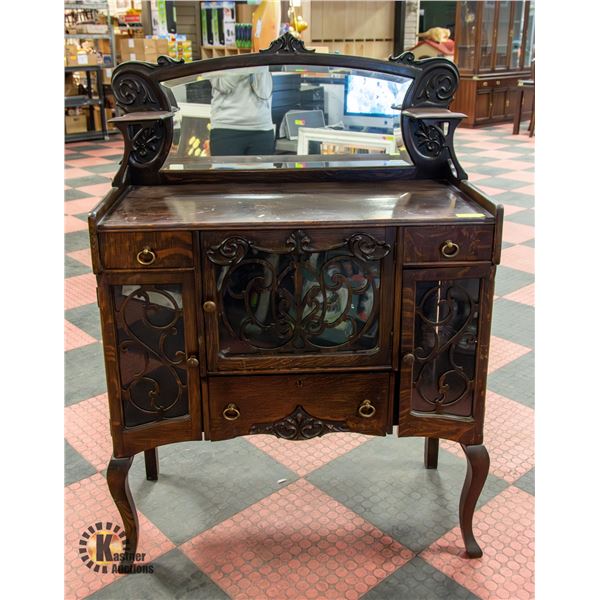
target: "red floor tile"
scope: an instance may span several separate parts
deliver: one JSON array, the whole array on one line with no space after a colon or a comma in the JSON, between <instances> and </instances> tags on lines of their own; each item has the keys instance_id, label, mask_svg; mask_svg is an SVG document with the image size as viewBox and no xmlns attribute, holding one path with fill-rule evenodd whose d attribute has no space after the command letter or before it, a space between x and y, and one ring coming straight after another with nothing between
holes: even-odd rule
<instances>
[{"instance_id":1,"label":"red floor tile","mask_svg":"<svg viewBox=\"0 0 600 600\"><path fill-rule=\"evenodd\" d=\"M507 173L502 174L503 178L512 180L521 181L528 183L534 183L535 175L533 171L512 171Z\"/></svg>"},{"instance_id":2,"label":"red floor tile","mask_svg":"<svg viewBox=\"0 0 600 600\"><path fill-rule=\"evenodd\" d=\"M110 522L122 525L122 520L109 493L106 481L102 475L98 473L91 477L72 484L65 488L65 529L64 544L65 566L65 598L69 600L78 600L86 597L116 580L121 575L109 573L105 574L95 572L87 567L79 557L79 542L82 532L88 527L98 522ZM143 563L150 562L174 548L174 544L140 512L139 514L140 535L138 552L147 554Z\"/></svg>"},{"instance_id":3,"label":"red floor tile","mask_svg":"<svg viewBox=\"0 0 600 600\"><path fill-rule=\"evenodd\" d=\"M94 196L89 196L91 197L68 201L64 203L64 211L66 215L74 215L79 214L86 213L93 209L99 202L101 198Z\"/></svg>"},{"instance_id":4,"label":"red floor tile","mask_svg":"<svg viewBox=\"0 0 600 600\"><path fill-rule=\"evenodd\" d=\"M109 415L107 394L105 393L70 406L64 409L64 425L65 437L72 447L98 470L106 468L112 454L113 449L109 426Z\"/></svg>"},{"instance_id":5,"label":"red floor tile","mask_svg":"<svg viewBox=\"0 0 600 600\"><path fill-rule=\"evenodd\" d=\"M369 437L358 434L350 433L337 433L306 441L299 444L293 441L283 440L270 435L261 435L247 436L247 440L282 464L295 472L300 476L304 476L316 469L367 441Z\"/></svg>"},{"instance_id":6,"label":"red floor tile","mask_svg":"<svg viewBox=\"0 0 600 600\"><path fill-rule=\"evenodd\" d=\"M478 157L500 159L509 159L521 157L523 154L511 151L489 149L491 150L478 153Z\"/></svg>"},{"instance_id":7,"label":"red floor tile","mask_svg":"<svg viewBox=\"0 0 600 600\"><path fill-rule=\"evenodd\" d=\"M484 443L490 455L490 472L512 484L534 466L534 410L529 407L488 390L486 396L486 419L484 429ZM441 446L445 449L462 458L464 454L459 444L442 440Z\"/></svg>"},{"instance_id":8,"label":"red floor tile","mask_svg":"<svg viewBox=\"0 0 600 600\"><path fill-rule=\"evenodd\" d=\"M504 221L502 235L502 240L511 243L519 244L534 238L535 232L534 227L509 221Z\"/></svg>"},{"instance_id":9,"label":"red floor tile","mask_svg":"<svg viewBox=\"0 0 600 600\"><path fill-rule=\"evenodd\" d=\"M490 175L486 174L482 174L474 172L472 172L472 171L468 173L468 181L473 182L480 181L478 180L485 179L489 179ZM467 168L464 165L463 166L463 168Z\"/></svg>"},{"instance_id":10,"label":"red floor tile","mask_svg":"<svg viewBox=\"0 0 600 600\"><path fill-rule=\"evenodd\" d=\"M87 158L71 160L68 159L64 162L70 167L75 167L79 168L86 167L95 166L103 164L108 164L112 161L99 157L91 157Z\"/></svg>"},{"instance_id":11,"label":"red floor tile","mask_svg":"<svg viewBox=\"0 0 600 600\"><path fill-rule=\"evenodd\" d=\"M69 233L77 231L87 230L88 228L87 222L80 219L74 216L68 215L64 215L64 232Z\"/></svg>"},{"instance_id":12,"label":"red floor tile","mask_svg":"<svg viewBox=\"0 0 600 600\"><path fill-rule=\"evenodd\" d=\"M65 310L66 310L87 304L96 303L96 279L93 273L90 273L65 279Z\"/></svg>"},{"instance_id":13,"label":"red floor tile","mask_svg":"<svg viewBox=\"0 0 600 600\"><path fill-rule=\"evenodd\" d=\"M466 147L471 148L480 149L485 152L478 153L478 156L494 158L510 158L510 156L504 156L504 154L509 154L512 156L513 153L508 153L500 151L502 148L506 148L506 144L493 143L493 142L479 141L465 144Z\"/></svg>"},{"instance_id":14,"label":"red floor tile","mask_svg":"<svg viewBox=\"0 0 600 600\"><path fill-rule=\"evenodd\" d=\"M96 175L92 172L79 168L71 168L69 169L65 169L64 174L64 179L67 180L77 178L93 176Z\"/></svg>"},{"instance_id":15,"label":"red floor tile","mask_svg":"<svg viewBox=\"0 0 600 600\"><path fill-rule=\"evenodd\" d=\"M534 185L532 184L533 185L529 185L518 188L513 190L515 192L529 195L534 196L535 194L534 189Z\"/></svg>"},{"instance_id":16,"label":"red floor tile","mask_svg":"<svg viewBox=\"0 0 600 600\"><path fill-rule=\"evenodd\" d=\"M521 245L516 245L502 250L501 265L530 273L534 273L534 259L535 253L533 248Z\"/></svg>"},{"instance_id":17,"label":"red floor tile","mask_svg":"<svg viewBox=\"0 0 600 600\"><path fill-rule=\"evenodd\" d=\"M93 337L92 337L82 330L65 319L64 328L64 350L67 351L97 342Z\"/></svg>"},{"instance_id":18,"label":"red floor tile","mask_svg":"<svg viewBox=\"0 0 600 600\"><path fill-rule=\"evenodd\" d=\"M490 341L490 349L488 365L488 372L490 373L506 365L520 357L528 353L531 349L524 346L496 336L491 336Z\"/></svg>"},{"instance_id":19,"label":"red floor tile","mask_svg":"<svg viewBox=\"0 0 600 600\"><path fill-rule=\"evenodd\" d=\"M533 165L531 162L506 159L508 160L497 160L486 164L489 166L500 169L525 170L533 169Z\"/></svg>"},{"instance_id":20,"label":"red floor tile","mask_svg":"<svg viewBox=\"0 0 600 600\"><path fill-rule=\"evenodd\" d=\"M469 590L483 599L529 600L534 598L534 497L514 487L510 487L489 502L475 513L474 522L475 535L484 552L483 558L477 559L465 559L459 527L455 528L438 540L419 556Z\"/></svg>"},{"instance_id":21,"label":"red floor tile","mask_svg":"<svg viewBox=\"0 0 600 600\"><path fill-rule=\"evenodd\" d=\"M111 183L107 181L106 183L95 184L93 185L77 188L81 191L89 194L95 196L103 196L112 188Z\"/></svg>"},{"instance_id":22,"label":"red floor tile","mask_svg":"<svg viewBox=\"0 0 600 600\"><path fill-rule=\"evenodd\" d=\"M181 549L193 562L234 599L293 599L304 600L311 598L357 599L413 557L412 552L321 491L305 480L295 482L185 543Z\"/></svg>"},{"instance_id":23,"label":"red floor tile","mask_svg":"<svg viewBox=\"0 0 600 600\"><path fill-rule=\"evenodd\" d=\"M525 210L527 210L523 207L509 204L503 204L505 217Z\"/></svg>"},{"instance_id":24,"label":"red floor tile","mask_svg":"<svg viewBox=\"0 0 600 600\"><path fill-rule=\"evenodd\" d=\"M504 296L504 298L514 301L529 305L530 306L534 306L534 298L535 284L533 283L513 292Z\"/></svg>"},{"instance_id":25,"label":"red floor tile","mask_svg":"<svg viewBox=\"0 0 600 600\"><path fill-rule=\"evenodd\" d=\"M92 266L92 262L90 252L88 248L76 251L67 254L67 255L85 265L91 268Z\"/></svg>"},{"instance_id":26,"label":"red floor tile","mask_svg":"<svg viewBox=\"0 0 600 600\"><path fill-rule=\"evenodd\" d=\"M122 149L122 144L118 147L110 146L107 148L103 148L96 150L90 150L85 152L85 154L94 157L101 157L110 156L114 155L118 153L118 151Z\"/></svg>"}]
</instances>

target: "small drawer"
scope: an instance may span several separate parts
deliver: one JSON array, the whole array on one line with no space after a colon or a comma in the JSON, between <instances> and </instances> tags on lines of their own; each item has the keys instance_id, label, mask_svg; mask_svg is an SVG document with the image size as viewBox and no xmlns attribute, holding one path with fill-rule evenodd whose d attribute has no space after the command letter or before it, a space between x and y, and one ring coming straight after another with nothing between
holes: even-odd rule
<instances>
[{"instance_id":1,"label":"small drawer","mask_svg":"<svg viewBox=\"0 0 600 600\"><path fill-rule=\"evenodd\" d=\"M389 373L380 373L364 375L336 373L319 375L249 376L213 377L209 379L210 440L221 440L249 434L270 434L286 439L310 439L329 432L342 431L360 432L373 435L385 435L388 423Z\"/></svg>"},{"instance_id":2,"label":"small drawer","mask_svg":"<svg viewBox=\"0 0 600 600\"><path fill-rule=\"evenodd\" d=\"M492 256L494 233L494 227L490 226L434 226L412 227L406 228L404 239L404 263L415 263L477 261L484 261L491 260Z\"/></svg>"},{"instance_id":3,"label":"small drawer","mask_svg":"<svg viewBox=\"0 0 600 600\"><path fill-rule=\"evenodd\" d=\"M193 245L191 232L155 232L150 231L128 233L118 232L100 233L100 250L102 265L107 269L137 269L160 268L181 268L193 266Z\"/></svg>"}]
</instances>

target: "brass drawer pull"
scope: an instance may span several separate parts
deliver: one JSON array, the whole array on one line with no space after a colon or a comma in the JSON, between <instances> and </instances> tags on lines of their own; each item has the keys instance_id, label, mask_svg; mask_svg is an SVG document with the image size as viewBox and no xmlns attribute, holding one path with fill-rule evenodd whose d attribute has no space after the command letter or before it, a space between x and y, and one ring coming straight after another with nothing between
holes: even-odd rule
<instances>
[{"instance_id":1,"label":"brass drawer pull","mask_svg":"<svg viewBox=\"0 0 600 600\"><path fill-rule=\"evenodd\" d=\"M366 418L370 418L374 416L376 412L376 407L372 404L370 400L366 399L361 403L359 407L358 412L360 416Z\"/></svg>"},{"instance_id":2,"label":"brass drawer pull","mask_svg":"<svg viewBox=\"0 0 600 600\"><path fill-rule=\"evenodd\" d=\"M212 301L207 301L203 303L203 308L204 312L209 313L214 313L216 310L216 303Z\"/></svg>"},{"instance_id":3,"label":"brass drawer pull","mask_svg":"<svg viewBox=\"0 0 600 600\"><path fill-rule=\"evenodd\" d=\"M234 403L230 403L223 411L223 416L226 420L233 421L239 418L241 414L240 412Z\"/></svg>"},{"instance_id":4,"label":"brass drawer pull","mask_svg":"<svg viewBox=\"0 0 600 600\"><path fill-rule=\"evenodd\" d=\"M187 363L188 367L192 368L196 368L199 366L199 362L197 357L195 356L191 356L187 359Z\"/></svg>"},{"instance_id":5,"label":"brass drawer pull","mask_svg":"<svg viewBox=\"0 0 600 600\"><path fill-rule=\"evenodd\" d=\"M155 262L156 258L156 254L152 251L150 247L144 247L137 255L137 262L145 266L150 265Z\"/></svg>"},{"instance_id":6,"label":"brass drawer pull","mask_svg":"<svg viewBox=\"0 0 600 600\"><path fill-rule=\"evenodd\" d=\"M453 258L457 256L460 250L460 246L450 240L445 240L440 249L442 255L446 258Z\"/></svg>"}]
</instances>

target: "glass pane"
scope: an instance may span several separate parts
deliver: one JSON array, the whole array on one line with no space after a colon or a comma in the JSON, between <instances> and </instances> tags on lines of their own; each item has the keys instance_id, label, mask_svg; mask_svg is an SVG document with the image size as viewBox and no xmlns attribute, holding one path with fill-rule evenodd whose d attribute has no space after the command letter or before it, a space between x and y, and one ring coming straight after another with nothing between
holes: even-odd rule
<instances>
[{"instance_id":1,"label":"glass pane","mask_svg":"<svg viewBox=\"0 0 600 600\"><path fill-rule=\"evenodd\" d=\"M459 68L471 71L474 67L476 35L476 19L477 1L462 1L460 6L461 32L461 38L457 47L458 63Z\"/></svg>"},{"instance_id":2,"label":"glass pane","mask_svg":"<svg viewBox=\"0 0 600 600\"><path fill-rule=\"evenodd\" d=\"M499 3L499 13L497 31L496 56L496 68L506 68L509 54L509 23L511 8L511 1L503 1Z\"/></svg>"},{"instance_id":3,"label":"glass pane","mask_svg":"<svg viewBox=\"0 0 600 600\"><path fill-rule=\"evenodd\" d=\"M412 409L420 411L467 416L471 415L473 390L475 374L479 311L480 280L475 278L453 280L416 282L416 308L414 350L413 386Z\"/></svg>"},{"instance_id":4,"label":"glass pane","mask_svg":"<svg viewBox=\"0 0 600 600\"><path fill-rule=\"evenodd\" d=\"M514 69L519 67L523 41L522 37L525 20L525 1L517 0L515 3L512 36L512 45L511 52L510 67Z\"/></svg>"},{"instance_id":5,"label":"glass pane","mask_svg":"<svg viewBox=\"0 0 600 600\"><path fill-rule=\"evenodd\" d=\"M526 39L525 43L524 54L524 68L528 68L531 67L531 62L533 55L534 44L535 26L535 17L534 19L535 5L533 1L530 4L528 19L528 26Z\"/></svg>"},{"instance_id":6,"label":"glass pane","mask_svg":"<svg viewBox=\"0 0 600 600\"><path fill-rule=\"evenodd\" d=\"M188 395L181 284L159 285L118 285L112 287L117 334L118 355L125 426L133 426L188 414Z\"/></svg>"},{"instance_id":7,"label":"glass pane","mask_svg":"<svg viewBox=\"0 0 600 600\"><path fill-rule=\"evenodd\" d=\"M403 142L400 121L402 103L413 79L356 69L294 65L272 65L210 72L197 76L166 82L179 107L175 120L175 131L173 147L163 168L169 170L258 169L346 166L359 167L388 166L407 166L411 164Z\"/></svg>"},{"instance_id":8,"label":"glass pane","mask_svg":"<svg viewBox=\"0 0 600 600\"><path fill-rule=\"evenodd\" d=\"M494 1L484 1L482 11L483 11L481 31L481 53L479 65L481 69L489 70L492 66L492 62L494 25L494 21L496 2Z\"/></svg>"},{"instance_id":9,"label":"glass pane","mask_svg":"<svg viewBox=\"0 0 600 600\"><path fill-rule=\"evenodd\" d=\"M380 259L390 251L388 244L378 243L367 234L355 234L343 243L326 246L314 244L304 232L294 232L288 239L284 248L269 249L242 238L228 238L208 253L209 260L216 264L215 271L221 311L219 322L221 356L228 356L261 353L272 351L278 354L299 354L349 351L356 352L378 348L379 327Z\"/></svg>"}]
</instances>

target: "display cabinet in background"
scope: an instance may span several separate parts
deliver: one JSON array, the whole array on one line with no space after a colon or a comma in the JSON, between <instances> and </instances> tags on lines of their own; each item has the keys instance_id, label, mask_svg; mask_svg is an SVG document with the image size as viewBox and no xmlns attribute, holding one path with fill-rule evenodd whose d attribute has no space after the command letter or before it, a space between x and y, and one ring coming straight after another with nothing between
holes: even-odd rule
<instances>
[{"instance_id":1,"label":"display cabinet in background","mask_svg":"<svg viewBox=\"0 0 600 600\"><path fill-rule=\"evenodd\" d=\"M531 62L534 52L534 2L521 0L485 1L464 0L456 3L456 46L455 60L461 75L461 83L451 109L467 114L463 124L470 127L512 120L518 79L527 79L531 72ZM526 95L524 101L523 118L527 118L531 112L533 100L533 90Z\"/></svg>"}]
</instances>

